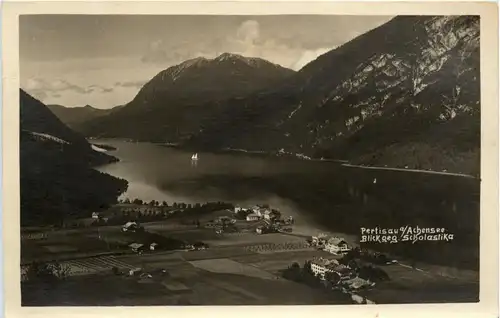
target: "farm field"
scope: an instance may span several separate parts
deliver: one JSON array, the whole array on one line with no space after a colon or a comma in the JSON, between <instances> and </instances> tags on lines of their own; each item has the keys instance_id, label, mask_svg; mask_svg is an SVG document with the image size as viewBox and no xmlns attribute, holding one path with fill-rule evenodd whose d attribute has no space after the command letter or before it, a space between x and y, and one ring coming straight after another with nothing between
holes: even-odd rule
<instances>
[{"instance_id":1,"label":"farm field","mask_svg":"<svg viewBox=\"0 0 500 318\"><path fill-rule=\"evenodd\" d=\"M22 239L22 256L25 261L62 258L61 265L66 268L69 277L58 285L74 297L61 296L62 292L58 292L54 299L48 299L34 290L43 288L24 282L23 297L29 305L39 304L110 305L116 304L151 305L205 304L210 305L316 304L336 304L344 302L336 294L281 278L281 272L295 262L301 265L315 257L340 258L326 252L313 249L305 242L306 233L318 234L306 226L294 226L292 233L272 233L259 235L254 232L239 232L217 235L214 230L182 224L174 220L143 224L147 233L188 242L203 242L208 244L209 249L193 251L165 251L147 252L139 256L122 247L140 240L146 234L121 231L121 226L104 226L97 228L90 228L40 232L31 232ZM403 263L384 267L391 280L377 284L373 289L358 292L358 294L377 303L435 302L452 300L475 301L478 290L478 276L477 272L423 264L414 269L407 265ZM142 268L144 272L166 270L169 281L165 283L165 278L142 279L135 277L116 276L111 272L114 267L125 273L134 268ZM102 296L79 295L91 286L101 286L102 282L110 282L102 290L110 289L119 294L114 297ZM252 222L238 221L240 228L254 228ZM113 252L113 248L122 254L108 255L99 255Z\"/></svg>"}]
</instances>

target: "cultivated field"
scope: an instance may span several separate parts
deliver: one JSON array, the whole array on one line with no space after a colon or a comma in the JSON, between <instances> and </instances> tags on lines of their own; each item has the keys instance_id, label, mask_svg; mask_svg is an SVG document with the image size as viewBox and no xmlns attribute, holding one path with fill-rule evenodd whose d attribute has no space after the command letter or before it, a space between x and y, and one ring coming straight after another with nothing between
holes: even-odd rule
<instances>
[{"instance_id":1,"label":"cultivated field","mask_svg":"<svg viewBox=\"0 0 500 318\"><path fill-rule=\"evenodd\" d=\"M328 253L312 249L305 241L305 234L318 234L314 229L299 223L291 234L277 233L259 235L253 232L226 233L217 236L213 229L198 228L170 220L143 224L146 230L167 237L191 242L202 241L209 244L209 249L194 251L159 251L138 255L126 250L116 250L116 246L124 246L140 239L140 234L122 232L120 226L54 231L32 231L22 239L22 256L24 261L62 258L62 266L69 269L69 278L49 288L27 282L23 282L23 305L169 305L198 304L202 305L327 304L342 303L338 295L281 278L281 272L295 262L301 265L315 257L334 257ZM383 267L392 280L379 283L373 289L358 293L378 303L442 302L449 301L476 301L478 293L478 273L473 271L457 270L444 267L421 264L415 269L403 263ZM153 278L115 276L111 270L114 266L126 273L133 268L142 268L145 272L166 271L165 277L153 273ZM251 228L256 224L239 221L239 226ZM355 237L344 237L352 244ZM111 252L116 255L102 255Z\"/></svg>"}]
</instances>

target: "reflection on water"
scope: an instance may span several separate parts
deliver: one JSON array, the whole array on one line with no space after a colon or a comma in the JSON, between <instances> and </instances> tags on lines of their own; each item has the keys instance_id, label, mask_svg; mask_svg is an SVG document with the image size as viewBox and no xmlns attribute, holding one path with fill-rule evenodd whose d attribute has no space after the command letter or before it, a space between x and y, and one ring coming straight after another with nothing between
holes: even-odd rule
<instances>
[{"instance_id":1,"label":"reflection on water","mask_svg":"<svg viewBox=\"0 0 500 318\"><path fill-rule=\"evenodd\" d=\"M197 159L195 160L191 160L191 166L194 168L196 168L198 164L198 160Z\"/></svg>"}]
</instances>

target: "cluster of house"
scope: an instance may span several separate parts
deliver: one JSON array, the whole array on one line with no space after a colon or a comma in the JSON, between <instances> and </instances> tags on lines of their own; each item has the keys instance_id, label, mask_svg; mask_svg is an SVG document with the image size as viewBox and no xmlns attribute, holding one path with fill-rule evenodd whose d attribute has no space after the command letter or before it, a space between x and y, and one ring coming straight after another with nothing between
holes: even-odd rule
<instances>
[{"instance_id":1,"label":"cluster of house","mask_svg":"<svg viewBox=\"0 0 500 318\"><path fill-rule=\"evenodd\" d=\"M236 219L226 216L220 216L215 219L204 224L205 228L210 228L214 229L217 234L221 234L230 226L235 224L236 223Z\"/></svg>"},{"instance_id":2,"label":"cluster of house","mask_svg":"<svg viewBox=\"0 0 500 318\"><path fill-rule=\"evenodd\" d=\"M268 223L266 222L265 224L256 228L256 233L259 234L273 233L280 232L278 231L282 228L278 225L273 223Z\"/></svg>"},{"instance_id":3,"label":"cluster of house","mask_svg":"<svg viewBox=\"0 0 500 318\"><path fill-rule=\"evenodd\" d=\"M355 271L348 266L340 263L335 259L326 259L319 257L321 258L316 258L311 261L311 271L318 277L323 280L327 280L327 273L331 273L338 278L335 283L339 286L351 290L357 290L366 287L371 287L375 285L375 283L365 279L361 278L356 275Z\"/></svg>"},{"instance_id":4,"label":"cluster of house","mask_svg":"<svg viewBox=\"0 0 500 318\"><path fill-rule=\"evenodd\" d=\"M317 236L311 236L311 244L319 249L320 249L332 254L344 254L351 250L351 248L348 244L343 238L339 237L329 237L325 235L321 235Z\"/></svg>"},{"instance_id":5,"label":"cluster of house","mask_svg":"<svg viewBox=\"0 0 500 318\"><path fill-rule=\"evenodd\" d=\"M278 210L272 209L268 206L260 205L256 205L249 208L244 208L237 206L234 209L234 213L242 213L242 212L246 213L246 221L257 221L262 219L272 221L280 218L281 214Z\"/></svg>"},{"instance_id":6,"label":"cluster of house","mask_svg":"<svg viewBox=\"0 0 500 318\"><path fill-rule=\"evenodd\" d=\"M149 249L151 251L153 251L159 247L159 244L154 242L148 245L140 243L133 243L128 246L131 248L132 252L133 251L137 253L141 253Z\"/></svg>"}]
</instances>

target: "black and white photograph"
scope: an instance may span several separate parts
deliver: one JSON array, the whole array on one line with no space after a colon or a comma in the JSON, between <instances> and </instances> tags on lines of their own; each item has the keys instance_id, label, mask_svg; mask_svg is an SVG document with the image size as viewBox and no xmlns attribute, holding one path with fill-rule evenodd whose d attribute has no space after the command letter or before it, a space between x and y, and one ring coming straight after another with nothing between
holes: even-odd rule
<instances>
[{"instance_id":1,"label":"black and white photograph","mask_svg":"<svg viewBox=\"0 0 500 318\"><path fill-rule=\"evenodd\" d=\"M482 86L482 15L369 15L369 3L365 14L147 14L19 14L19 113L19 194L21 307L113 306L360 305L474 303L480 302L481 184L484 171L481 142Z\"/></svg>"}]
</instances>

